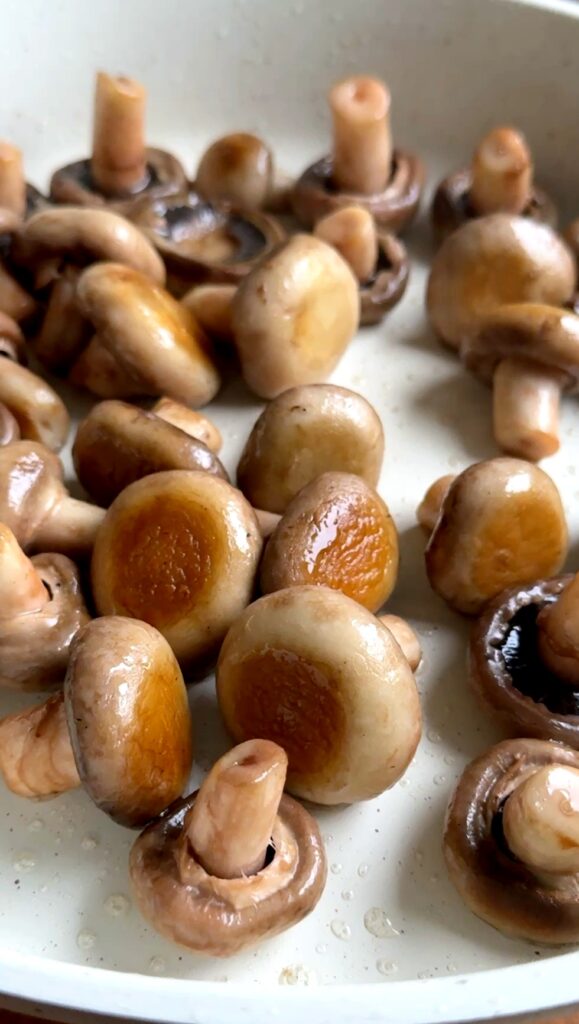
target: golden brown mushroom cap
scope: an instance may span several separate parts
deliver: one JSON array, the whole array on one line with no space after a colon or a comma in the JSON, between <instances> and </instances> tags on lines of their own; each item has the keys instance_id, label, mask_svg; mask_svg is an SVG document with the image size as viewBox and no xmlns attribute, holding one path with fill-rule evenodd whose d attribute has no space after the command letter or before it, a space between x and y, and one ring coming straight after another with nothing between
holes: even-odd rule
<instances>
[{"instance_id":1,"label":"golden brown mushroom cap","mask_svg":"<svg viewBox=\"0 0 579 1024\"><path fill-rule=\"evenodd\" d=\"M70 418L64 403L50 385L28 369L9 359L4 359L0 365L0 402L11 412L18 424L21 437L28 440L41 442L54 451L59 451L65 443L70 427Z\"/></svg>"}]
</instances>

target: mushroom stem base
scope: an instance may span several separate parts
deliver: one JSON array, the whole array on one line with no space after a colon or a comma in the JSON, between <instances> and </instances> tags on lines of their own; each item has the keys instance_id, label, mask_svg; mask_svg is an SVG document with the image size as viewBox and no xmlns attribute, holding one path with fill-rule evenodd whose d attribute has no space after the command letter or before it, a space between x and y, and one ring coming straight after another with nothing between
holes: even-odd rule
<instances>
[{"instance_id":1,"label":"mushroom stem base","mask_svg":"<svg viewBox=\"0 0 579 1024\"><path fill-rule=\"evenodd\" d=\"M106 514L104 509L76 499L66 497L54 507L39 527L34 539L34 548L42 553L55 551L72 557L85 555L91 552L97 531Z\"/></svg>"},{"instance_id":2,"label":"mushroom stem base","mask_svg":"<svg viewBox=\"0 0 579 1024\"><path fill-rule=\"evenodd\" d=\"M501 361L496 367L493 380L493 414L495 439L503 451L521 458L536 461L553 454L559 449L559 408L563 377L560 371L543 366L530 360L509 357Z\"/></svg>"}]
</instances>

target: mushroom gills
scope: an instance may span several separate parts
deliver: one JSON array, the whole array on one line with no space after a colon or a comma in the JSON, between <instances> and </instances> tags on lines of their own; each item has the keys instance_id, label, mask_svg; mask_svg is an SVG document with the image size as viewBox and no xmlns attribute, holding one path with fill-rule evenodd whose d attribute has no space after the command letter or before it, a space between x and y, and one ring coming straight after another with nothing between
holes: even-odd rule
<instances>
[{"instance_id":1,"label":"mushroom gills","mask_svg":"<svg viewBox=\"0 0 579 1024\"><path fill-rule=\"evenodd\" d=\"M521 693L537 703L545 705L551 712L561 715L579 715L579 688L575 689L548 669L541 659L539 650L537 620L543 607L553 604L557 599L557 595L542 595L540 601L534 601L519 608L511 620L505 635L493 641L493 646L499 648L514 687Z\"/></svg>"}]
</instances>

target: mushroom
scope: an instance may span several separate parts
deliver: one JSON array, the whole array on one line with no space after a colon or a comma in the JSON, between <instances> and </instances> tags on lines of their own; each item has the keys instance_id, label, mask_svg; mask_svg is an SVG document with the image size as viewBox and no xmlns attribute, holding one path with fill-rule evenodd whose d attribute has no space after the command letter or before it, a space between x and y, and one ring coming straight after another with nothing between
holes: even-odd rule
<instances>
[{"instance_id":1,"label":"mushroom","mask_svg":"<svg viewBox=\"0 0 579 1024\"><path fill-rule=\"evenodd\" d=\"M405 246L391 233L377 230L373 215L362 206L345 206L321 219L314 228L314 235L334 246L350 266L359 283L360 307L360 325L378 324L384 317L401 299L406 289L409 275L409 259Z\"/></svg>"},{"instance_id":2,"label":"mushroom","mask_svg":"<svg viewBox=\"0 0 579 1024\"><path fill-rule=\"evenodd\" d=\"M77 477L91 498L100 505L107 506L131 483L148 475L165 470L201 470L227 479L227 474L219 460L204 444L155 414L119 401L105 401L95 405L78 427L72 454Z\"/></svg>"},{"instance_id":3,"label":"mushroom","mask_svg":"<svg viewBox=\"0 0 579 1024\"><path fill-rule=\"evenodd\" d=\"M18 323L30 323L38 310L38 305L35 299L23 286L14 274L14 268L5 258L0 264L0 311Z\"/></svg>"},{"instance_id":4,"label":"mushroom","mask_svg":"<svg viewBox=\"0 0 579 1024\"><path fill-rule=\"evenodd\" d=\"M219 454L223 444L222 436L218 428L209 418L199 411L190 409L166 396L162 396L153 406L151 411L158 417L183 431L191 437L203 442L215 455Z\"/></svg>"},{"instance_id":5,"label":"mushroom","mask_svg":"<svg viewBox=\"0 0 579 1024\"><path fill-rule=\"evenodd\" d=\"M367 209L382 228L398 233L408 225L417 211L425 176L424 167L418 157L406 150L392 148L390 125L390 94L386 85L380 80L366 76L353 76L334 84L328 97L333 119L333 155L319 160L306 169L295 185L293 196L294 213L305 226L310 227L322 217L345 206L358 205Z\"/></svg>"},{"instance_id":6,"label":"mushroom","mask_svg":"<svg viewBox=\"0 0 579 1024\"><path fill-rule=\"evenodd\" d=\"M251 600L262 542L253 511L240 492L223 480L208 473L183 470L158 473L131 484L114 500L97 535L92 564L92 578L94 598L99 613L126 615L148 621L163 633L184 666L190 669L203 667L214 655L231 624Z\"/></svg>"},{"instance_id":7,"label":"mushroom","mask_svg":"<svg viewBox=\"0 0 579 1024\"><path fill-rule=\"evenodd\" d=\"M260 509L254 508L253 510L257 520L261 535L265 539L269 538L273 533L281 520L281 516L279 514L273 513Z\"/></svg>"},{"instance_id":8,"label":"mushroom","mask_svg":"<svg viewBox=\"0 0 579 1024\"><path fill-rule=\"evenodd\" d=\"M78 388L85 390L100 399L122 399L141 398L146 388L145 384L129 374L120 364L106 347L99 336L95 334L77 358L68 375L68 382Z\"/></svg>"},{"instance_id":9,"label":"mushroom","mask_svg":"<svg viewBox=\"0 0 579 1024\"><path fill-rule=\"evenodd\" d=\"M414 630L406 620L396 615L389 613L377 617L380 623L388 629L400 647L409 664L410 667L414 673L420 666L422 662L422 651L420 641L418 636Z\"/></svg>"},{"instance_id":10,"label":"mushroom","mask_svg":"<svg viewBox=\"0 0 579 1024\"><path fill-rule=\"evenodd\" d=\"M427 575L433 590L455 610L467 614L476 614L505 588L554 574L559 571L566 557L568 542L567 526L559 492L550 477L535 465L517 459L502 457L477 463L459 474L450 485L425 551Z\"/></svg>"},{"instance_id":11,"label":"mushroom","mask_svg":"<svg viewBox=\"0 0 579 1024\"><path fill-rule=\"evenodd\" d=\"M58 552L75 557L88 554L92 548L96 532L105 515L105 510L70 497L63 483L63 467L58 457L39 442L17 441L0 449L0 520L13 531L18 542L25 550Z\"/></svg>"},{"instance_id":12,"label":"mushroom","mask_svg":"<svg viewBox=\"0 0 579 1024\"><path fill-rule=\"evenodd\" d=\"M429 278L426 301L431 324L440 339L452 348L458 349L467 335L475 329L481 316L504 304L531 302L562 306L574 295L576 271L571 252L559 236L549 227L525 218L498 213L467 222L445 241L434 258Z\"/></svg>"},{"instance_id":13,"label":"mushroom","mask_svg":"<svg viewBox=\"0 0 579 1024\"><path fill-rule=\"evenodd\" d=\"M76 304L76 286L78 278L78 269L71 266L63 266L58 277L52 282L47 304L39 330L32 342L35 356L44 367L52 373L65 374L79 358L88 345L91 333L90 326L80 312Z\"/></svg>"},{"instance_id":14,"label":"mushroom","mask_svg":"<svg viewBox=\"0 0 579 1024\"><path fill-rule=\"evenodd\" d=\"M233 323L235 340L245 382L260 398L273 398L289 387L322 381L332 372L355 333L359 323L359 301L357 284L349 267L339 254L324 242L309 235L296 234L261 262L240 284L233 303Z\"/></svg>"},{"instance_id":15,"label":"mushroom","mask_svg":"<svg viewBox=\"0 0 579 1024\"><path fill-rule=\"evenodd\" d=\"M327 871L325 854L317 822L304 808L283 793L288 758L277 744L258 739L236 746L217 761L197 792L175 803L157 822L153 822L135 841L130 856L130 876L140 910L158 932L170 940L203 954L221 957L230 956L292 926L313 910L323 891Z\"/></svg>"},{"instance_id":16,"label":"mushroom","mask_svg":"<svg viewBox=\"0 0 579 1024\"><path fill-rule=\"evenodd\" d=\"M17 422L13 415L6 406L0 404L0 447L11 444L15 441L20 439L20 430Z\"/></svg>"},{"instance_id":17,"label":"mushroom","mask_svg":"<svg viewBox=\"0 0 579 1024\"><path fill-rule=\"evenodd\" d=\"M220 138L210 145L201 157L195 178L195 188L208 203L227 203L244 210L257 210L265 207L273 188L273 158L270 150L261 139L254 135L246 133L233 133Z\"/></svg>"},{"instance_id":18,"label":"mushroom","mask_svg":"<svg viewBox=\"0 0 579 1024\"><path fill-rule=\"evenodd\" d=\"M356 392L330 384L315 384L288 389L268 404L257 420L245 445L237 469L237 484L255 507L272 512L283 513L292 499L309 483L326 471L338 471L356 474L372 487L378 483L384 452L384 435L382 425L377 413L368 401Z\"/></svg>"},{"instance_id":19,"label":"mushroom","mask_svg":"<svg viewBox=\"0 0 579 1024\"><path fill-rule=\"evenodd\" d=\"M10 316L0 310L0 356L23 364L27 362L26 351L26 347L24 335L18 323Z\"/></svg>"},{"instance_id":20,"label":"mushroom","mask_svg":"<svg viewBox=\"0 0 579 1024\"><path fill-rule=\"evenodd\" d=\"M55 796L82 784L94 803L117 822L130 827L142 826L163 811L184 791L192 765L191 719L183 677L169 645L156 630L144 622L118 617L94 619L80 630L73 641L63 690L41 704L0 720L0 770L10 790L27 798Z\"/></svg>"},{"instance_id":21,"label":"mushroom","mask_svg":"<svg viewBox=\"0 0 579 1024\"><path fill-rule=\"evenodd\" d=\"M0 145L0 209L9 211L17 216L21 220L46 205L46 201L39 191L32 185L25 182L22 153L20 149L7 141L1 140Z\"/></svg>"},{"instance_id":22,"label":"mushroom","mask_svg":"<svg viewBox=\"0 0 579 1024\"><path fill-rule=\"evenodd\" d=\"M579 753L562 744L532 739L517 739L499 743L470 764L462 775L448 808L444 836L444 854L450 879L471 911L504 934L538 943L561 944L579 941L579 903L577 877L579 872Z\"/></svg>"},{"instance_id":23,"label":"mushroom","mask_svg":"<svg viewBox=\"0 0 579 1024\"><path fill-rule=\"evenodd\" d=\"M243 612L230 629L221 649L216 672L218 702L227 728L236 742L261 737L280 744L289 756L287 788L293 795L326 805L345 804L374 797L395 784L412 759L421 734L421 713L415 681L408 663L392 634L370 612L343 594L324 587L297 586L262 597Z\"/></svg>"},{"instance_id":24,"label":"mushroom","mask_svg":"<svg viewBox=\"0 0 579 1024\"><path fill-rule=\"evenodd\" d=\"M234 340L232 317L233 302L237 288L236 284L213 284L197 285L184 294L181 300L182 304L189 308L208 335L217 341L233 344Z\"/></svg>"},{"instance_id":25,"label":"mushroom","mask_svg":"<svg viewBox=\"0 0 579 1024\"><path fill-rule=\"evenodd\" d=\"M158 198L187 190L187 182L184 170L179 161L166 151L145 146L144 133L146 92L143 86L133 79L97 72L95 93L92 154L90 159L83 159L64 166L53 174L50 186L50 196L53 202L94 207L109 205L128 216L142 197Z\"/></svg>"},{"instance_id":26,"label":"mushroom","mask_svg":"<svg viewBox=\"0 0 579 1024\"><path fill-rule=\"evenodd\" d=\"M359 477L348 473L329 472L323 474L305 486L290 503L267 545L262 562L260 579L262 592L266 594L291 587L312 584L340 591L375 613L389 597L396 583L399 559L397 531L386 504L375 490Z\"/></svg>"},{"instance_id":27,"label":"mushroom","mask_svg":"<svg viewBox=\"0 0 579 1024\"><path fill-rule=\"evenodd\" d=\"M471 166L453 173L441 181L435 192L432 204L431 217L436 240L441 241L468 220L480 216L501 212L521 216L556 227L557 211L551 198L533 182L533 167L531 154L524 136L516 128L501 126L494 128L483 137L473 155Z\"/></svg>"},{"instance_id":28,"label":"mushroom","mask_svg":"<svg viewBox=\"0 0 579 1024\"><path fill-rule=\"evenodd\" d=\"M22 690L47 690L61 684L66 669L71 641L89 618L82 594L78 570L72 561L65 556L57 554L41 554L30 559L24 554L11 530L0 522L0 687Z\"/></svg>"},{"instance_id":29,"label":"mushroom","mask_svg":"<svg viewBox=\"0 0 579 1024\"><path fill-rule=\"evenodd\" d=\"M461 347L461 356L467 368L493 386L493 427L495 439L502 450L510 454L536 461L553 454L559 449L559 408L561 391L579 391L579 316L567 310L542 304L519 303L500 306L483 317L475 329L466 336Z\"/></svg>"},{"instance_id":30,"label":"mushroom","mask_svg":"<svg viewBox=\"0 0 579 1024\"><path fill-rule=\"evenodd\" d=\"M41 442L53 451L59 451L65 443L70 427L70 417L63 402L49 384L25 367L9 359L3 359L0 365L0 402L12 414L18 425L20 436L24 439Z\"/></svg>"},{"instance_id":31,"label":"mushroom","mask_svg":"<svg viewBox=\"0 0 579 1024\"><path fill-rule=\"evenodd\" d=\"M417 522L428 538L434 529L442 508L443 503L450 486L456 478L454 474L447 474L437 479L427 490L416 511Z\"/></svg>"}]
</instances>

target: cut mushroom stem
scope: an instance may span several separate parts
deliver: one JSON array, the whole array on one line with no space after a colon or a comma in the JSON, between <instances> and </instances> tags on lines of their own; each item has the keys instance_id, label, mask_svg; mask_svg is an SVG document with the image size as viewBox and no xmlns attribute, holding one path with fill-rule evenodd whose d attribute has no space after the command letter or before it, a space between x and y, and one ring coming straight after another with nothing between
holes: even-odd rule
<instances>
[{"instance_id":1,"label":"cut mushroom stem","mask_svg":"<svg viewBox=\"0 0 579 1024\"><path fill-rule=\"evenodd\" d=\"M555 368L551 368L534 361L518 357L507 357L497 364L493 378L493 418L495 439L503 451L535 462L553 454L559 449L559 409L561 392L564 381L564 374Z\"/></svg>"},{"instance_id":2,"label":"cut mushroom stem","mask_svg":"<svg viewBox=\"0 0 579 1024\"><path fill-rule=\"evenodd\" d=\"M61 499L52 508L44 520L39 524L34 541L36 551L58 551L77 555L88 554L92 549L97 531L105 516L106 510L71 497L65 493Z\"/></svg>"},{"instance_id":3,"label":"cut mushroom stem","mask_svg":"<svg viewBox=\"0 0 579 1024\"><path fill-rule=\"evenodd\" d=\"M281 515L261 509L254 508L254 512L256 517L261 535L265 539L270 537L273 533L281 520Z\"/></svg>"},{"instance_id":4,"label":"cut mushroom stem","mask_svg":"<svg viewBox=\"0 0 579 1024\"><path fill-rule=\"evenodd\" d=\"M429 537L432 532L440 514L445 497L455 477L452 473L441 477L435 481L427 490L424 497L418 507L416 514L418 523Z\"/></svg>"},{"instance_id":5,"label":"cut mushroom stem","mask_svg":"<svg viewBox=\"0 0 579 1024\"><path fill-rule=\"evenodd\" d=\"M186 828L188 840L197 858L209 874L220 878L229 879L254 875L264 867L285 782L288 762L284 750L275 743L264 740L249 740L225 754L213 767L201 787L189 815Z\"/></svg>"},{"instance_id":6,"label":"cut mushroom stem","mask_svg":"<svg viewBox=\"0 0 579 1024\"><path fill-rule=\"evenodd\" d=\"M377 194L384 189L390 177L392 160L392 145L390 129L390 93L385 84L379 80L366 76L354 76L336 83L329 92L329 99L333 120L334 143L333 158L333 182L336 189L363 195Z\"/></svg>"},{"instance_id":7,"label":"cut mushroom stem","mask_svg":"<svg viewBox=\"0 0 579 1024\"><path fill-rule=\"evenodd\" d=\"M0 522L0 618L39 611L49 602L49 596L40 576L29 558L24 554L11 530Z\"/></svg>"},{"instance_id":8,"label":"cut mushroom stem","mask_svg":"<svg viewBox=\"0 0 579 1024\"><path fill-rule=\"evenodd\" d=\"M36 798L52 796L66 792L79 786L80 780L76 766L67 724L63 694L59 692L44 702L0 720L0 771L8 788L14 793L27 798Z\"/></svg>"},{"instance_id":9,"label":"cut mushroom stem","mask_svg":"<svg viewBox=\"0 0 579 1024\"><path fill-rule=\"evenodd\" d=\"M407 621L397 615L391 614L385 614L378 617L380 622L387 627L400 647L407 660L409 665L413 672L417 670L422 660L422 651L419 639L416 633Z\"/></svg>"},{"instance_id":10,"label":"cut mushroom stem","mask_svg":"<svg viewBox=\"0 0 579 1024\"><path fill-rule=\"evenodd\" d=\"M474 153L472 165L472 181L470 197L472 205L478 213L483 215L498 212L521 214L528 204L531 195L533 170L531 155L524 137L514 129L509 127L498 127L489 132L481 142Z\"/></svg>"},{"instance_id":11,"label":"cut mushroom stem","mask_svg":"<svg viewBox=\"0 0 579 1024\"><path fill-rule=\"evenodd\" d=\"M18 148L7 142L0 140L0 207L10 210L19 217L24 217L26 210L26 185L24 177L22 154Z\"/></svg>"},{"instance_id":12,"label":"cut mushroom stem","mask_svg":"<svg viewBox=\"0 0 579 1024\"><path fill-rule=\"evenodd\" d=\"M506 842L512 853L532 870L547 876L570 875L579 873L579 769L564 765L551 764L538 769L521 782L506 800L503 812L503 829Z\"/></svg>"},{"instance_id":13,"label":"cut mushroom stem","mask_svg":"<svg viewBox=\"0 0 579 1024\"><path fill-rule=\"evenodd\" d=\"M538 617L538 644L541 660L557 677L575 687L579 686L579 573L571 581L562 591L556 601L545 605Z\"/></svg>"},{"instance_id":14,"label":"cut mushroom stem","mask_svg":"<svg viewBox=\"0 0 579 1024\"><path fill-rule=\"evenodd\" d=\"M375 271L378 259L378 242L375 222L371 213L362 207L353 205L338 210L321 219L315 227L314 234L335 248L346 261L359 281L363 283L369 280Z\"/></svg>"},{"instance_id":15,"label":"cut mushroom stem","mask_svg":"<svg viewBox=\"0 0 579 1024\"><path fill-rule=\"evenodd\" d=\"M100 71L97 76L96 84L91 172L94 184L99 191L110 196L120 196L133 193L144 184L146 177L146 156L144 134L146 91L140 83L122 76L111 76Z\"/></svg>"}]
</instances>

